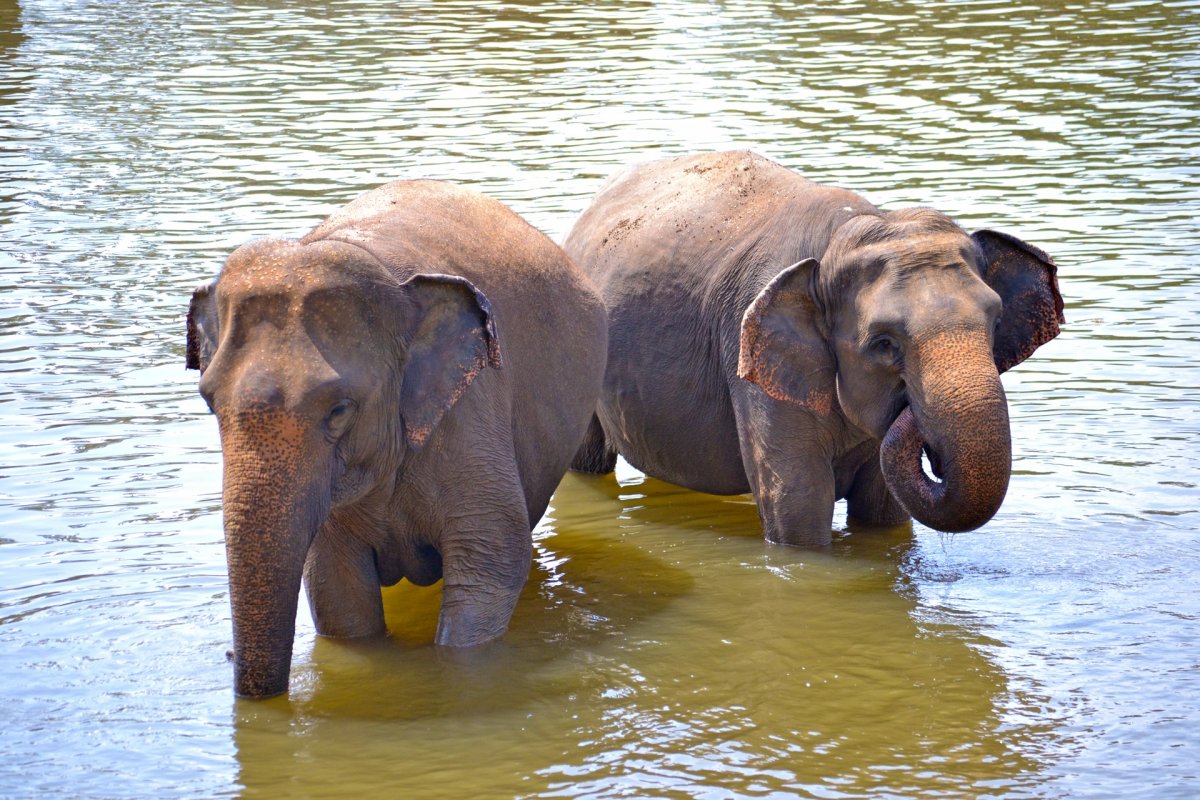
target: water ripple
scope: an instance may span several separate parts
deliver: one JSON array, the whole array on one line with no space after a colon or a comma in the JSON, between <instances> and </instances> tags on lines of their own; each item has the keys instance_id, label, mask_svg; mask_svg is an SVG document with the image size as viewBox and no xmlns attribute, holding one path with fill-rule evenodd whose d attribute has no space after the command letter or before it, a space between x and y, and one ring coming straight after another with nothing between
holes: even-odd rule
<instances>
[{"instance_id":1,"label":"water ripple","mask_svg":"<svg viewBox=\"0 0 1200 800\"><path fill-rule=\"evenodd\" d=\"M311 4L302 0L209 3L30 0L0 5L0 511L0 704L9 720L0 754L0 794L165 796L269 793L301 776L316 797L469 780L512 796L797 796L964 795L1161 797L1197 788L1196 594L1200 392L1200 228L1200 6L1193 2L819 2L800 5L763 0L568 3L560 0ZM183 316L192 286L214 274L229 250L258 235L298 235L359 192L393 177L448 177L490 192L560 239L607 175L637 159L729 146L752 147L818 180L853 188L882 206L935 205L969 226L1006 229L1049 250L1058 262L1069 323L1060 337L1005 377L1015 433L1014 475L1005 509L980 533L947 538L919 528L903 542L844 532L828 559L763 549L747 500L704 498L623 472L621 485L566 483L539 534L536 573L490 695L422 650L428 628L397 617L394 647L366 652L320 645L301 613L296 703L230 708L217 431L183 366Z\"/></svg>"}]
</instances>

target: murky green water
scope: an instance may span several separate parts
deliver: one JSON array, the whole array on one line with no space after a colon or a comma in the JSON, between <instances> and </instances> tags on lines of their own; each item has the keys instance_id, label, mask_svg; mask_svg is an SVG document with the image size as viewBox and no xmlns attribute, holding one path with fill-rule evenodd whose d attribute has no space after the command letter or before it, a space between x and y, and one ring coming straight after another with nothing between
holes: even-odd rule
<instances>
[{"instance_id":1,"label":"murky green water","mask_svg":"<svg viewBox=\"0 0 1200 800\"><path fill-rule=\"evenodd\" d=\"M1200 4L1193 2L630 2L405 2L0 0L0 797L818 797L1192 797L1200 792L1200 491ZM981 532L950 537L926 530L841 533L828 554L764 546L749 499L697 496L621 468L616 480L568 476L536 534L537 564L508 637L479 652L452 658L431 647L437 589L385 591L392 640L361 645L319 640L302 609L290 698L235 702L226 655L230 629L220 517L218 433L183 366L183 315L192 285L214 273L229 250L255 235L300 233L360 191L397 176L446 177L484 189L560 239L606 175L635 159L746 145L816 178L856 189L881 205L933 204L971 227L1002 227L1042 246L1058 258L1069 323L1062 336L1008 376L1017 469L1004 510Z\"/></svg>"}]
</instances>

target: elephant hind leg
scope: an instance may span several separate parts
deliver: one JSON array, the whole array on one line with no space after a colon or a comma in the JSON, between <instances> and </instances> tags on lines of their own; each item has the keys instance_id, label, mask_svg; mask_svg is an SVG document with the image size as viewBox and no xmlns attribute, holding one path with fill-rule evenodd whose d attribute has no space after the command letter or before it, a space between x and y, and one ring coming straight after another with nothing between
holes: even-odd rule
<instances>
[{"instance_id":1,"label":"elephant hind leg","mask_svg":"<svg viewBox=\"0 0 1200 800\"><path fill-rule=\"evenodd\" d=\"M582 443L578 449L570 467L573 471L595 474L607 474L612 472L615 468L617 457L616 451L610 448L606 439L603 429L597 416L594 413Z\"/></svg>"}]
</instances>

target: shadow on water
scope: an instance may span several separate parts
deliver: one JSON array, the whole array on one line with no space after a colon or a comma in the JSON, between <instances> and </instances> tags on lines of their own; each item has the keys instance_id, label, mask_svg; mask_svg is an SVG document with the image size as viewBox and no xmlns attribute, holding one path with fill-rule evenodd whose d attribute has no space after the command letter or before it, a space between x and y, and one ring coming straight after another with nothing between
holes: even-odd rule
<instances>
[{"instance_id":1,"label":"shadow on water","mask_svg":"<svg viewBox=\"0 0 1200 800\"><path fill-rule=\"evenodd\" d=\"M432 646L439 589L398 586L384 592L391 638L364 644L317 639L307 654L299 647L290 697L234 704L235 741L244 796L268 796L284 785L303 786L305 795L323 796L403 783L407 796L552 795L593 796L701 796L706 788L867 798L881 791L957 792L1016 787L1038 768L1032 739L1053 740L1052 726L1013 724L1011 709L1034 701L1014 695L1004 672L985 655L989 643L969 618L945 619L920 608L903 572L914 542L910 528L843 531L826 553L764 545L753 504L746 497L711 497L650 480L624 481L568 475L554 501L573 510L569 519L546 518L536 533L536 563L509 632L501 642L464 654L448 654ZM438 783L452 774L453 788Z\"/></svg>"}]
</instances>

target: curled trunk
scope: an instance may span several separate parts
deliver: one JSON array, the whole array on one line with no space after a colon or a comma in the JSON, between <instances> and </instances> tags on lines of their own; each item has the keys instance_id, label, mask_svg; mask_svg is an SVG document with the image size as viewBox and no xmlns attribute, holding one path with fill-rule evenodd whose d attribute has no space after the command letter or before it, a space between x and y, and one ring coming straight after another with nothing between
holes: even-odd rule
<instances>
[{"instance_id":1,"label":"curled trunk","mask_svg":"<svg viewBox=\"0 0 1200 800\"><path fill-rule=\"evenodd\" d=\"M962 335L945 335L917 350L910 376L910 405L895 420L881 444L881 468L890 491L915 519L934 529L949 532L970 531L988 522L999 508L1007 491L1011 467L1011 442L1006 399L990 350L982 341ZM920 456L926 450L938 479L925 474Z\"/></svg>"}]
</instances>

